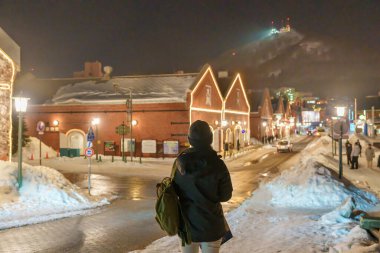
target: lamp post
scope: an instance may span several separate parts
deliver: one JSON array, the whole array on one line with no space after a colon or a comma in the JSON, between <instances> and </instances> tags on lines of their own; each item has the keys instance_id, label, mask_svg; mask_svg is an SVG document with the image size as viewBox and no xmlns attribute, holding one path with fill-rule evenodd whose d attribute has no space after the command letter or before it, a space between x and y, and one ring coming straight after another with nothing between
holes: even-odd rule
<instances>
[{"instance_id":1,"label":"lamp post","mask_svg":"<svg viewBox=\"0 0 380 253\"><path fill-rule=\"evenodd\" d=\"M23 117L23 113L25 113L27 108L27 105L29 98L21 97L13 97L15 104L16 111L18 112L19 121L18 124L18 187L21 188L22 186L22 135Z\"/></svg>"},{"instance_id":2,"label":"lamp post","mask_svg":"<svg viewBox=\"0 0 380 253\"><path fill-rule=\"evenodd\" d=\"M341 180L343 172L342 157L342 146L343 128L343 123L340 119L339 124L339 177ZM337 116L340 118L344 116L345 114L345 107L336 107L337 111Z\"/></svg>"},{"instance_id":3,"label":"lamp post","mask_svg":"<svg viewBox=\"0 0 380 253\"><path fill-rule=\"evenodd\" d=\"M95 129L96 133L95 131L96 143L96 160L98 160L99 148L99 139L98 130L98 126L100 122L100 119L98 118L94 118L92 121L92 125L94 125L96 130Z\"/></svg>"},{"instance_id":4,"label":"lamp post","mask_svg":"<svg viewBox=\"0 0 380 253\"><path fill-rule=\"evenodd\" d=\"M126 95L125 91L127 91L129 96L129 97L126 98L126 103L127 111L126 109L127 115L127 122L129 123L130 133L130 139L129 146L131 157L131 161L133 161L132 139L133 135L132 130L133 123L132 116L133 111L132 110L133 101L132 100L132 89L124 87L120 87L120 85L116 83L114 83L113 86L115 90L116 91L123 95Z\"/></svg>"}]
</instances>

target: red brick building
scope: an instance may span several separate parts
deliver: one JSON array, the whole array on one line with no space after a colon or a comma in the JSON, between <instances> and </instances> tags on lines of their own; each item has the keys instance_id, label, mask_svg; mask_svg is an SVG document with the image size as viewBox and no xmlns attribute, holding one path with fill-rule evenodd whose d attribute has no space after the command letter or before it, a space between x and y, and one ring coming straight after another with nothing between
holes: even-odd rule
<instances>
[{"instance_id":1,"label":"red brick building","mask_svg":"<svg viewBox=\"0 0 380 253\"><path fill-rule=\"evenodd\" d=\"M97 126L93 126L96 137L94 143L100 154L113 154L120 155L122 150L122 137L114 130L124 122L128 126L132 124L132 139L135 143L135 156L175 155L181 149L188 146L187 133L190 124L198 119L207 121L210 125L214 134L213 148L218 151L222 150L222 143L226 141L237 144L238 138L241 146L249 142L249 106L244 87L239 75L235 76L227 86L220 86L210 66L206 65L199 73L194 73L159 75L125 76L106 78L32 79L21 79L15 82L18 89L23 89L25 94L31 97L31 104L26 115L26 120L30 136L38 136L36 126L38 121L44 122L46 126L45 132L41 137L45 143L57 150L65 148L77 148L83 153L83 149L87 144L86 135L93 119L98 118L100 122ZM130 130L125 137L124 150L129 151ZM116 144L115 150L108 148L110 143ZM133 99L130 105L130 94Z\"/></svg>"}]
</instances>

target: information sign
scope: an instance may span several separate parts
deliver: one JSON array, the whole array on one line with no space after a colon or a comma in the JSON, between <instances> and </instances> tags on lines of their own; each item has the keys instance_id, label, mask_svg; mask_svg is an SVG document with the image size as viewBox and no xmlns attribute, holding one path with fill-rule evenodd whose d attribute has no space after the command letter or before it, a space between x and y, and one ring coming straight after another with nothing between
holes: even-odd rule
<instances>
[{"instance_id":1,"label":"information sign","mask_svg":"<svg viewBox=\"0 0 380 253\"><path fill-rule=\"evenodd\" d=\"M179 148L178 150L179 145L178 141L165 141L164 140L163 145L164 154L178 154L178 152Z\"/></svg>"},{"instance_id":2,"label":"information sign","mask_svg":"<svg viewBox=\"0 0 380 253\"><path fill-rule=\"evenodd\" d=\"M43 121L39 121L38 120L36 129L39 135L43 135L45 130L45 123Z\"/></svg>"},{"instance_id":3,"label":"information sign","mask_svg":"<svg viewBox=\"0 0 380 253\"><path fill-rule=\"evenodd\" d=\"M155 154L157 151L157 144L156 140L142 140L142 153L149 154Z\"/></svg>"}]
</instances>

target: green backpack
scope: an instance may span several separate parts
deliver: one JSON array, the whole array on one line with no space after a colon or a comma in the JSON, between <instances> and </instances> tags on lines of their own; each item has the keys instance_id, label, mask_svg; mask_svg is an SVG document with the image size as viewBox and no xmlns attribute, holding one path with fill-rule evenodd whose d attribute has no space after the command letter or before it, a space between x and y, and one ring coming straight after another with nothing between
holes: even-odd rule
<instances>
[{"instance_id":1,"label":"green backpack","mask_svg":"<svg viewBox=\"0 0 380 253\"><path fill-rule=\"evenodd\" d=\"M175 161L172 168L171 177L165 177L161 182L157 184L156 188L157 192L157 198L155 206L156 215L155 218L157 222L164 231L170 236L178 235L182 239L182 243L184 246L184 243L189 244L191 243L190 231L188 228L188 224L185 218L182 214L180 205L179 198L176 192L172 181L175 175L176 169L176 161Z\"/></svg>"}]
</instances>

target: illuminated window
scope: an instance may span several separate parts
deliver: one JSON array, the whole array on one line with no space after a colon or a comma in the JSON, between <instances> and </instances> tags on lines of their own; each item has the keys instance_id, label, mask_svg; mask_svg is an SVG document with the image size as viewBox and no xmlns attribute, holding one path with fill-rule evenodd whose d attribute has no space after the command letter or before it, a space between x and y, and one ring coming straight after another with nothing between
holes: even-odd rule
<instances>
[{"instance_id":1,"label":"illuminated window","mask_svg":"<svg viewBox=\"0 0 380 253\"><path fill-rule=\"evenodd\" d=\"M206 87L206 105L212 106L211 105L211 86L209 85L204 86Z\"/></svg>"}]
</instances>

